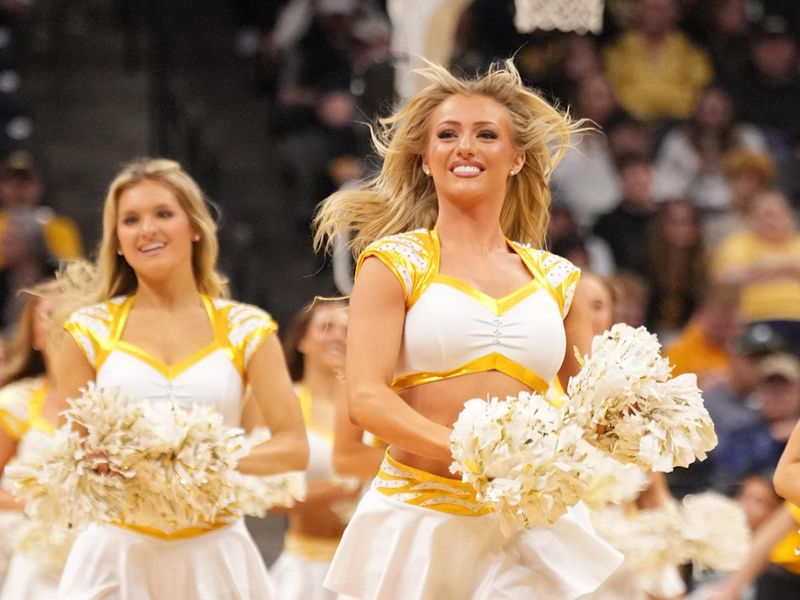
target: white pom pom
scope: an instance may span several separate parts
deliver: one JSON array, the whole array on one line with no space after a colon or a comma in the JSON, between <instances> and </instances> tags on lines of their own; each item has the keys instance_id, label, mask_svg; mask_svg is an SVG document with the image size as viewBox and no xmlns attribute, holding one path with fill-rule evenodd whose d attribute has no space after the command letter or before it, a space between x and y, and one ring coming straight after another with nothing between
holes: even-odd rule
<instances>
[{"instance_id":1,"label":"white pom pom","mask_svg":"<svg viewBox=\"0 0 800 600\"><path fill-rule=\"evenodd\" d=\"M750 532L745 514L739 503L727 497L711 492L687 496L682 500L683 525L683 534L687 547L687 553L697 568L724 571L734 571L743 565L750 549Z\"/></svg>"}]
</instances>

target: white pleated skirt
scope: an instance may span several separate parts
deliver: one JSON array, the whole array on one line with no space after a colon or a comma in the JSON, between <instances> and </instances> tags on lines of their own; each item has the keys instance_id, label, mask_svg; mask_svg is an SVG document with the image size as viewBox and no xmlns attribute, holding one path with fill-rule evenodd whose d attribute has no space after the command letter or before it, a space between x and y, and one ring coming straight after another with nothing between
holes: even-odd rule
<instances>
[{"instance_id":1,"label":"white pleated skirt","mask_svg":"<svg viewBox=\"0 0 800 600\"><path fill-rule=\"evenodd\" d=\"M313 561L297 555L284 551L272 566L270 572L279 600L337 600L337 594L324 588L323 583L331 562L323 561Z\"/></svg>"},{"instance_id":2,"label":"white pleated skirt","mask_svg":"<svg viewBox=\"0 0 800 600\"><path fill-rule=\"evenodd\" d=\"M656 578L643 575L629 570L624 565L620 568L595 591L580 598L580 600L646 600L651 597L664 598L674 598L683 595L686 591L686 587L676 567L665 569L662 575Z\"/></svg>"},{"instance_id":3,"label":"white pleated skirt","mask_svg":"<svg viewBox=\"0 0 800 600\"><path fill-rule=\"evenodd\" d=\"M260 554L242 520L198 536L175 540L164 540L111 525L92 525L78 537L71 551L60 582L57 599L65 600L276 600L276 596Z\"/></svg>"},{"instance_id":4,"label":"white pleated skirt","mask_svg":"<svg viewBox=\"0 0 800 600\"><path fill-rule=\"evenodd\" d=\"M28 556L18 551L13 556L9 564L6 576L0 594L0 600L52 600L56 598L59 582L57 576Z\"/></svg>"},{"instance_id":5,"label":"white pleated skirt","mask_svg":"<svg viewBox=\"0 0 800 600\"><path fill-rule=\"evenodd\" d=\"M550 527L530 529L506 537L501 530L499 516L492 513L479 516L461 516L409 504L371 489L363 498L344 534L325 581L325 586L333 591L364 600L572 600L595 590L622 563L622 556L594 533L585 508L580 504Z\"/></svg>"}]
</instances>

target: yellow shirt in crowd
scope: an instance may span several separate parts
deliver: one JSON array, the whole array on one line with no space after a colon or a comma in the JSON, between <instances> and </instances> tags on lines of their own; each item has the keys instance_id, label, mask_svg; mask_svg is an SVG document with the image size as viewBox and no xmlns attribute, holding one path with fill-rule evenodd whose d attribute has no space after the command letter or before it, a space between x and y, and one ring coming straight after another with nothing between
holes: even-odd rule
<instances>
[{"instance_id":1,"label":"yellow shirt in crowd","mask_svg":"<svg viewBox=\"0 0 800 600\"><path fill-rule=\"evenodd\" d=\"M58 260L71 260L83 256L83 248L80 233L74 222L68 218L48 212L42 211L42 225L45 244L49 253ZM8 224L8 215L0 210L0 237L1 239ZM0 267L4 266L4 261L1 246L0 249Z\"/></svg>"},{"instance_id":2,"label":"yellow shirt in crowd","mask_svg":"<svg viewBox=\"0 0 800 600\"><path fill-rule=\"evenodd\" d=\"M728 368L730 361L730 354L726 349L710 344L705 336L702 326L693 321L688 324L680 335L666 350L666 356L674 366L673 375L677 375L685 373L695 373L702 379L703 375L709 372L718 372Z\"/></svg>"},{"instance_id":3,"label":"yellow shirt in crowd","mask_svg":"<svg viewBox=\"0 0 800 600\"><path fill-rule=\"evenodd\" d=\"M779 244L765 242L748 231L743 231L729 237L721 246L712 260L712 269L716 278L722 278L732 269L750 267L758 263L768 263L772 261L784 263L790 260L800 263L800 235L795 235L790 241ZM743 317L748 321L763 320L800 320L800 278L788 276L783 279L777 279L761 282L746 283L741 289L741 309Z\"/></svg>"},{"instance_id":4,"label":"yellow shirt in crowd","mask_svg":"<svg viewBox=\"0 0 800 600\"><path fill-rule=\"evenodd\" d=\"M711 80L713 73L711 63L706 54L679 31L670 33L656 55L651 52L642 34L634 31L626 34L606 51L604 58L606 70L617 99L624 108L637 118L644 120L656 120L669 117L685 119L692 114L699 94Z\"/></svg>"},{"instance_id":5,"label":"yellow shirt in crowd","mask_svg":"<svg viewBox=\"0 0 800 600\"><path fill-rule=\"evenodd\" d=\"M774 546L770 555L771 562L791 572L800 574L800 557L795 550L800 547L800 533L795 529ZM798 524L798 528L800 528L800 508L790 503L786 503L786 506Z\"/></svg>"}]
</instances>

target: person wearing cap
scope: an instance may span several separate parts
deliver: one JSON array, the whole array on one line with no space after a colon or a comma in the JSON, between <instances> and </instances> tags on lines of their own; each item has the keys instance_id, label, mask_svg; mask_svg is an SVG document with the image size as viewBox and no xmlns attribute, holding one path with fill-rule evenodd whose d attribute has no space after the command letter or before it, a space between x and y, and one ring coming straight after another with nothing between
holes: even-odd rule
<instances>
[{"instance_id":1,"label":"person wearing cap","mask_svg":"<svg viewBox=\"0 0 800 600\"><path fill-rule=\"evenodd\" d=\"M795 146L800 142L800 111L796 110L800 103L800 75L797 70L800 65L800 50L796 37L785 17L778 14L767 14L754 26L751 44L751 72L749 76L741 79L734 90L741 118L752 123L763 127L773 140Z\"/></svg>"},{"instance_id":2,"label":"person wearing cap","mask_svg":"<svg viewBox=\"0 0 800 600\"><path fill-rule=\"evenodd\" d=\"M28 214L40 224L47 252L57 260L70 260L82 257L83 247L79 231L76 225L71 219L56 214L51 208L41 205L44 189L42 182L35 168L32 156L27 151L15 151L8 156L0 172L0 239L16 215ZM6 257L0 247L0 267L5 267Z\"/></svg>"},{"instance_id":3,"label":"person wearing cap","mask_svg":"<svg viewBox=\"0 0 800 600\"><path fill-rule=\"evenodd\" d=\"M758 369L758 376L755 388L754 400L760 414L760 421L734 429L728 437L720 439L720 444L710 455L715 465L715 480L718 487L727 488L736 484L748 473L775 468L800 415L800 362L791 354L780 353L770 355L762 359Z\"/></svg>"}]
</instances>

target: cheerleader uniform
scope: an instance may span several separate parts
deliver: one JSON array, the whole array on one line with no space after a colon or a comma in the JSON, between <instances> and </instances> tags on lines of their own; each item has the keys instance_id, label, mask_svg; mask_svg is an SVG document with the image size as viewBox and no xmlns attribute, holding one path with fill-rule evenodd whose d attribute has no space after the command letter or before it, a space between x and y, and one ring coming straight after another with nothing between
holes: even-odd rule
<instances>
[{"instance_id":1,"label":"cheerleader uniform","mask_svg":"<svg viewBox=\"0 0 800 600\"><path fill-rule=\"evenodd\" d=\"M0 392L0 424L17 444L17 456L24 456L26 444L25 440L28 433L35 430L52 433L54 427L42 417L47 390L44 377L34 377L20 380L5 386ZM32 557L15 550L10 561L0 595L0 600L15 600L23 598L33 600L52 600L56 595L59 573L41 564ZM23 515L14 512L16 524L20 531L26 521ZM8 534L7 538L14 537Z\"/></svg>"},{"instance_id":2,"label":"cheerleader uniform","mask_svg":"<svg viewBox=\"0 0 800 600\"><path fill-rule=\"evenodd\" d=\"M479 503L471 486L454 479L437 476L403 464L392 457L390 448L379 472L344 533L324 585L331 590L365 600L482 600L523 599L571 600L596 589L619 565L623 557L594 533L584 505L578 504L552 526L530 529L507 536L501 531L500 518L488 507ZM398 368L392 386L395 391L469 374L497 370L544 395L562 364L567 344L563 320L568 314L580 271L563 258L508 240L508 247L519 256L531 276L531 281L503 298L494 298L453 277L439 273L440 246L436 231L420 230L384 238L371 244L359 258L356 272L367 256L377 257L397 276L406 296L406 314Z\"/></svg>"},{"instance_id":3,"label":"cheerleader uniform","mask_svg":"<svg viewBox=\"0 0 800 600\"><path fill-rule=\"evenodd\" d=\"M272 567L271 572L280 600L336 600L336 594L323 588L323 582L338 544L339 539L323 538L296 534L289 532L285 538L283 551ZM333 463L333 433L317 426L311 419L311 406L312 400L310 392L300 385L297 390L305 422L309 445L309 465L306 474L307 481L329 481L334 478Z\"/></svg>"},{"instance_id":4,"label":"cheerleader uniform","mask_svg":"<svg viewBox=\"0 0 800 600\"><path fill-rule=\"evenodd\" d=\"M67 561L58 591L60 600L89 600L111 598L127 600L172 599L190 600L233 599L268 599L276 598L263 561L243 521L230 522L166 533L142 523L92 524L77 539ZM77 310L64 325L81 348L96 374L96 385L102 388L117 388L131 397L152 401L167 400L187 404L213 405L223 417L226 426L239 426L246 382L246 366L250 358L277 326L268 314L254 307L226 300L201 297L213 330L214 341L177 364L167 365L140 348L121 339L134 296L120 296L105 302Z\"/></svg>"}]
</instances>

